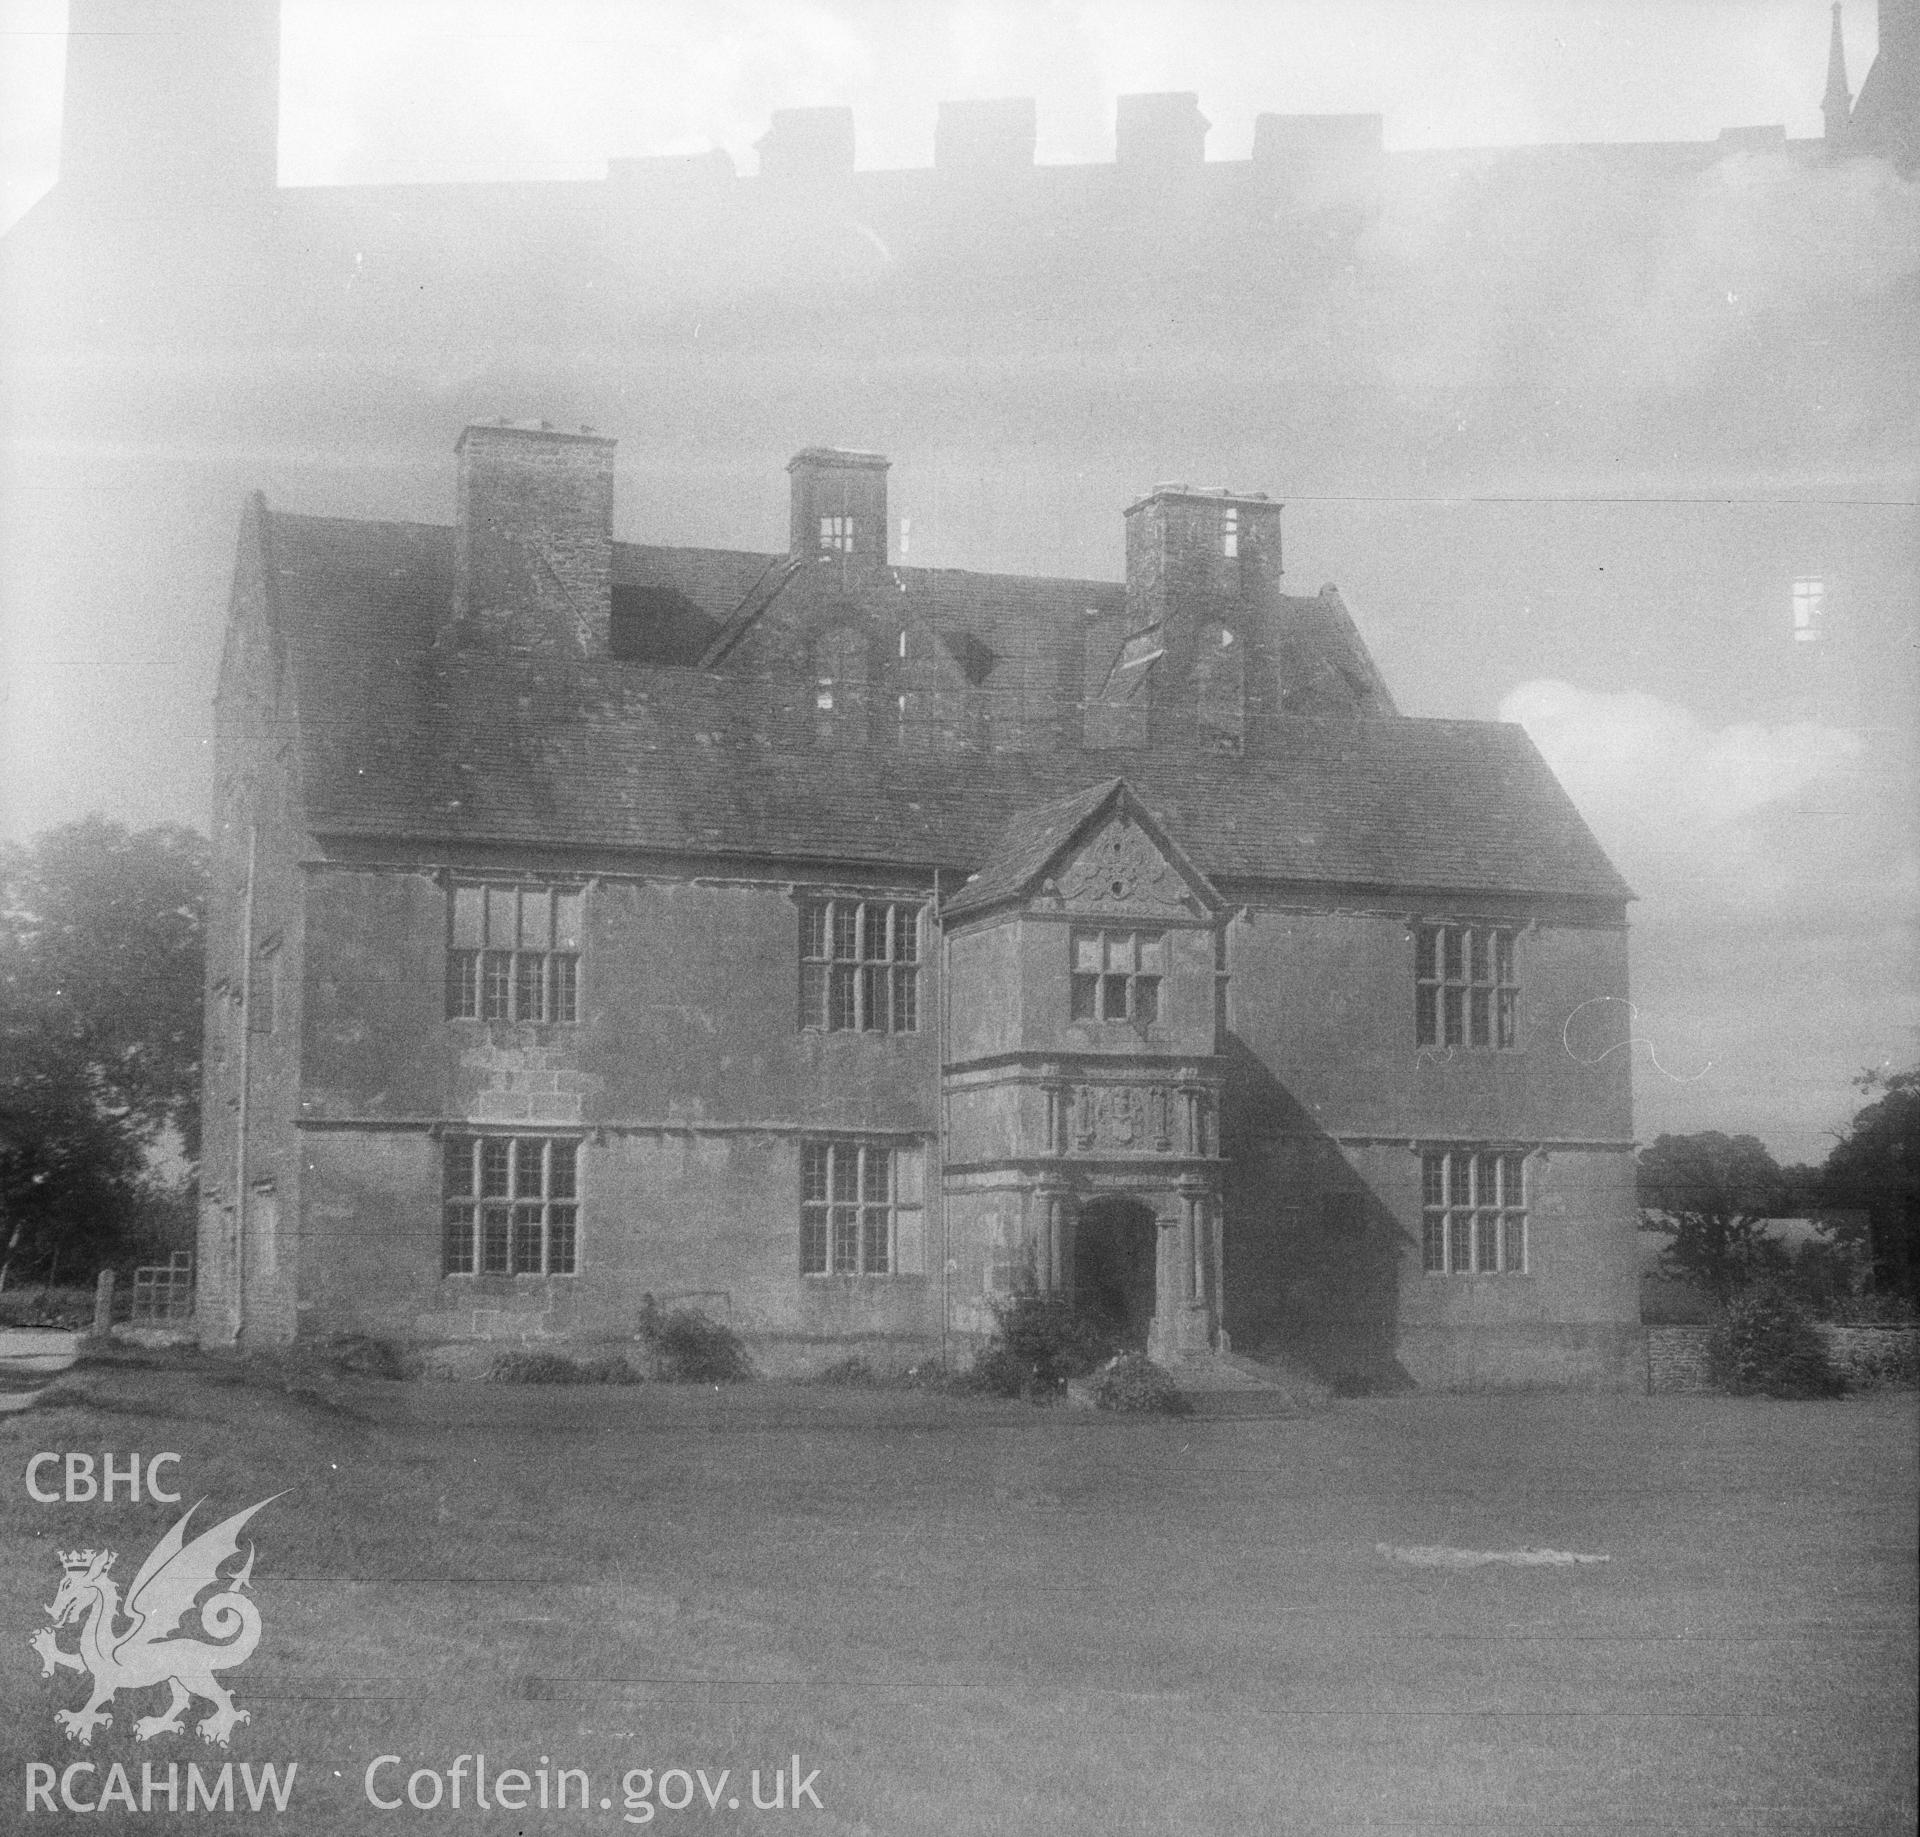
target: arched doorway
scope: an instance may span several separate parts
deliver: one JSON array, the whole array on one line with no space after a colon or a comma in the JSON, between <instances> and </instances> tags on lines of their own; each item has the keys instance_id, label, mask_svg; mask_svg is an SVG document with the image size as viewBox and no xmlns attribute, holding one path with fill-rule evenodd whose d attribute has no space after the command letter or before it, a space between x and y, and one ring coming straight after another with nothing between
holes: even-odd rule
<instances>
[{"instance_id":1,"label":"arched doorway","mask_svg":"<svg viewBox=\"0 0 1920 1837\"><path fill-rule=\"evenodd\" d=\"M1094 1199L1081 1207L1074 1227L1072 1279L1075 1305L1103 1327L1124 1347L1144 1352L1156 1308L1158 1220L1152 1208L1139 1201L1122 1197Z\"/></svg>"}]
</instances>

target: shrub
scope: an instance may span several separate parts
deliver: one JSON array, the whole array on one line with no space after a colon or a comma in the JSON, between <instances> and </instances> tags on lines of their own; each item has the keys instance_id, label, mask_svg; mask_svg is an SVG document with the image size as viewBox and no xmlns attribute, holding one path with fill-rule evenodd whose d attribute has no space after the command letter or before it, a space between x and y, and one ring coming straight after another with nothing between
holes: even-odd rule
<instances>
[{"instance_id":1,"label":"shrub","mask_svg":"<svg viewBox=\"0 0 1920 1837\"><path fill-rule=\"evenodd\" d=\"M964 1375L962 1387L965 1391L985 1395L1014 1398L1033 1395L1034 1375L1031 1367L997 1344L991 1343L978 1352Z\"/></svg>"},{"instance_id":2,"label":"shrub","mask_svg":"<svg viewBox=\"0 0 1920 1837\"><path fill-rule=\"evenodd\" d=\"M900 1372L897 1381L902 1388L944 1394L966 1394L972 1387L967 1376L942 1363L929 1360L909 1366Z\"/></svg>"},{"instance_id":3,"label":"shrub","mask_svg":"<svg viewBox=\"0 0 1920 1837\"><path fill-rule=\"evenodd\" d=\"M335 1337L327 1343L326 1353L334 1368L343 1373L389 1380L404 1380L418 1375L419 1362L395 1343L366 1335L350 1334Z\"/></svg>"},{"instance_id":4,"label":"shrub","mask_svg":"<svg viewBox=\"0 0 1920 1837\"><path fill-rule=\"evenodd\" d=\"M1764 1286L1732 1299L1712 1328L1708 1340L1708 1370L1715 1384L1736 1394L1796 1398L1831 1397L1845 1390L1844 1380L1834 1367L1825 1344L1801 1304L1776 1287Z\"/></svg>"},{"instance_id":5,"label":"shrub","mask_svg":"<svg viewBox=\"0 0 1920 1837\"><path fill-rule=\"evenodd\" d=\"M826 1385L852 1387L868 1387L878 1382L878 1376L864 1355L854 1354L838 1360L822 1369L817 1377L817 1382Z\"/></svg>"},{"instance_id":6,"label":"shrub","mask_svg":"<svg viewBox=\"0 0 1920 1837\"><path fill-rule=\"evenodd\" d=\"M503 1354L495 1362L489 1375L492 1382L531 1384L638 1384L644 1379L621 1354L579 1361L544 1350L519 1350Z\"/></svg>"},{"instance_id":7,"label":"shrub","mask_svg":"<svg viewBox=\"0 0 1920 1837\"><path fill-rule=\"evenodd\" d=\"M1863 1341L1857 1339L1833 1351L1833 1361L1849 1389L1909 1389L1920 1385L1920 1335L1910 1331L1897 1331Z\"/></svg>"},{"instance_id":8,"label":"shrub","mask_svg":"<svg viewBox=\"0 0 1920 1837\"><path fill-rule=\"evenodd\" d=\"M86 1329L92 1324L94 1309L94 1291L89 1288L53 1288L35 1284L27 1287L10 1286L0 1292L0 1326L48 1326Z\"/></svg>"},{"instance_id":9,"label":"shrub","mask_svg":"<svg viewBox=\"0 0 1920 1837\"><path fill-rule=\"evenodd\" d=\"M578 1382L578 1373L573 1361L559 1354L543 1351L519 1350L504 1353L497 1357L489 1375L493 1382L531 1384L561 1384Z\"/></svg>"},{"instance_id":10,"label":"shrub","mask_svg":"<svg viewBox=\"0 0 1920 1837\"><path fill-rule=\"evenodd\" d=\"M747 1381L754 1375L743 1341L731 1329L688 1307L661 1313L650 1295L643 1303L639 1335L648 1348L655 1377L667 1382L720 1384Z\"/></svg>"},{"instance_id":11,"label":"shrub","mask_svg":"<svg viewBox=\"0 0 1920 1837\"><path fill-rule=\"evenodd\" d=\"M1110 1360L1099 1372L1092 1388L1097 1408L1124 1412L1190 1415L1193 1406L1165 1370L1140 1354L1127 1353Z\"/></svg>"},{"instance_id":12,"label":"shrub","mask_svg":"<svg viewBox=\"0 0 1920 1837\"><path fill-rule=\"evenodd\" d=\"M1088 1374L1115 1350L1109 1335L1060 1295L1023 1295L995 1303L996 1335L975 1359L967 1375L968 1389L992 1395L1046 1400L1063 1391L1067 1379Z\"/></svg>"},{"instance_id":13,"label":"shrub","mask_svg":"<svg viewBox=\"0 0 1920 1837\"><path fill-rule=\"evenodd\" d=\"M614 1354L581 1361L578 1368L581 1382L598 1384L635 1385L644 1382L643 1374L623 1355Z\"/></svg>"},{"instance_id":14,"label":"shrub","mask_svg":"<svg viewBox=\"0 0 1920 1837\"><path fill-rule=\"evenodd\" d=\"M1818 1317L1837 1325L1903 1327L1920 1324L1920 1313L1907 1297L1890 1294L1866 1294L1839 1297L1817 1310Z\"/></svg>"}]
</instances>

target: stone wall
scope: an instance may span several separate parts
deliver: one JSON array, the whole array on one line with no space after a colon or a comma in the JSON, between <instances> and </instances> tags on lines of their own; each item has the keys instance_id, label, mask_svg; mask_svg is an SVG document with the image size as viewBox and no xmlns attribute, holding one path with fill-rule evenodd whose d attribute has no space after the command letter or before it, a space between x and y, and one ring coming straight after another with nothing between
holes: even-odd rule
<instances>
[{"instance_id":1,"label":"stone wall","mask_svg":"<svg viewBox=\"0 0 1920 1837\"><path fill-rule=\"evenodd\" d=\"M1854 1387L1891 1383L1913 1384L1920 1369L1920 1327L1840 1326L1822 1323L1816 1326L1835 1364ZM1711 1329L1706 1326L1648 1326L1646 1330L1648 1394L1704 1394L1716 1390L1708 1377L1707 1346Z\"/></svg>"},{"instance_id":2,"label":"stone wall","mask_svg":"<svg viewBox=\"0 0 1920 1837\"><path fill-rule=\"evenodd\" d=\"M1710 1329L1704 1326L1651 1326L1646 1329L1647 1351L1647 1387L1649 1394L1697 1394L1711 1392L1714 1388L1708 1378L1707 1347Z\"/></svg>"}]
</instances>

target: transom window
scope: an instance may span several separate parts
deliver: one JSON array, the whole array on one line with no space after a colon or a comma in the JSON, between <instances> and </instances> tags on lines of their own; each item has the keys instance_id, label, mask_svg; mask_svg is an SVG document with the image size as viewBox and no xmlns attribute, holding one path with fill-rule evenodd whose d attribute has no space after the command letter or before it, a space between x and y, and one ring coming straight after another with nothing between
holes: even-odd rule
<instances>
[{"instance_id":1,"label":"transom window","mask_svg":"<svg viewBox=\"0 0 1920 1837\"><path fill-rule=\"evenodd\" d=\"M1158 1021L1161 1011L1161 985L1164 974L1165 942L1163 933L1105 929L1091 930L1076 929L1072 934L1071 1018L1078 1020L1130 1021L1142 1026Z\"/></svg>"},{"instance_id":2,"label":"transom window","mask_svg":"<svg viewBox=\"0 0 1920 1837\"><path fill-rule=\"evenodd\" d=\"M819 547L822 552L851 554L854 549L854 518L849 515L826 515L819 518Z\"/></svg>"},{"instance_id":3,"label":"transom window","mask_svg":"<svg viewBox=\"0 0 1920 1837\"><path fill-rule=\"evenodd\" d=\"M578 973L582 894L578 888L489 884L454 886L447 972L447 1011L449 1018L574 1023L578 1016Z\"/></svg>"},{"instance_id":4,"label":"transom window","mask_svg":"<svg viewBox=\"0 0 1920 1837\"><path fill-rule=\"evenodd\" d=\"M1524 1155L1512 1151L1452 1150L1423 1153L1423 1267L1428 1274L1525 1274L1527 1266L1527 1230L1524 1189Z\"/></svg>"},{"instance_id":5,"label":"transom window","mask_svg":"<svg viewBox=\"0 0 1920 1837\"><path fill-rule=\"evenodd\" d=\"M1416 936L1416 1044L1510 1048L1516 1044L1517 992L1514 976L1514 932L1509 928L1481 924L1453 923L1419 925Z\"/></svg>"},{"instance_id":6,"label":"transom window","mask_svg":"<svg viewBox=\"0 0 1920 1837\"><path fill-rule=\"evenodd\" d=\"M569 1138L452 1135L444 1143L443 1271L449 1275L571 1275L577 1272L578 1243L577 1141Z\"/></svg>"},{"instance_id":7,"label":"transom window","mask_svg":"<svg viewBox=\"0 0 1920 1837\"><path fill-rule=\"evenodd\" d=\"M808 902L802 910L801 981L801 1026L812 1031L917 1032L920 907L913 903L836 898Z\"/></svg>"},{"instance_id":8,"label":"transom window","mask_svg":"<svg viewBox=\"0 0 1920 1837\"><path fill-rule=\"evenodd\" d=\"M923 1150L844 1140L815 1140L802 1143L800 1266L802 1275L916 1275L925 1273Z\"/></svg>"}]
</instances>

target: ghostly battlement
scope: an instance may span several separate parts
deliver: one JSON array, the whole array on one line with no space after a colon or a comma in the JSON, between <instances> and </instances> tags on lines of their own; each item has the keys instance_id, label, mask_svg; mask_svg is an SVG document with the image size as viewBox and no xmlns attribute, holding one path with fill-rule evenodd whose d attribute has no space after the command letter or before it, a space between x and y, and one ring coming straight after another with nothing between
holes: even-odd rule
<instances>
[{"instance_id":1,"label":"ghostly battlement","mask_svg":"<svg viewBox=\"0 0 1920 1837\"><path fill-rule=\"evenodd\" d=\"M1213 316L1223 328L1270 319L1287 299L1312 300L1395 185L1451 184L1468 165L1487 209L1579 220L1630 194L1656 222L1659 198L1726 158L1886 156L1911 167L1915 0L1885 0L1879 57L1853 101L1842 61L1829 72L1824 139L1788 140L1780 128L1740 127L1701 142L1389 152L1380 114L1257 114L1248 158L1208 157L1223 128L1194 91L1116 97L1111 161L1055 166L1036 161L1042 123L1033 97L957 98L940 102L926 165L884 171L859 164L859 122L845 105L775 110L744 171L728 151L611 158L603 180L278 187L278 0L73 0L60 181L0 242L0 313L19 342L449 348L580 336L609 347L644 342L664 319L722 311L858 297L901 311L899 332L931 327L961 299L1013 320L1007 335L1031 339L1017 303L1038 296L1085 327Z\"/></svg>"}]
</instances>

